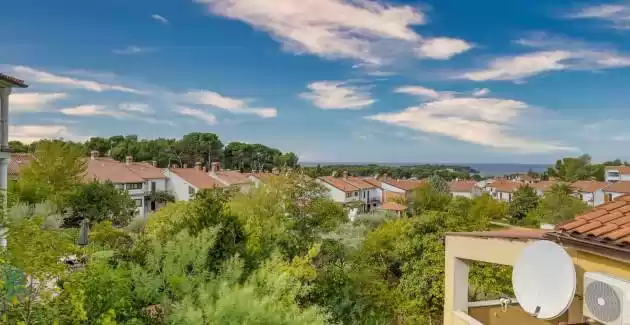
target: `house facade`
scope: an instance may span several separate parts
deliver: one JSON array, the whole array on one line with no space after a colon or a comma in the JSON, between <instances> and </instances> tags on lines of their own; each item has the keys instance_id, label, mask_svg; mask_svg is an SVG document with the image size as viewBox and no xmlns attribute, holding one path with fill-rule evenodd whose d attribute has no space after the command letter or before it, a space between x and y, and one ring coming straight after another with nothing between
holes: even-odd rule
<instances>
[{"instance_id":1,"label":"house facade","mask_svg":"<svg viewBox=\"0 0 630 325\"><path fill-rule=\"evenodd\" d=\"M247 193L253 184L248 175L244 174L239 171L229 170L222 170L218 162L211 162L211 168L208 172L208 175L214 179L217 182L223 185L223 186L237 189L243 193ZM202 170L201 163L197 163L194 169Z\"/></svg>"},{"instance_id":2,"label":"house facade","mask_svg":"<svg viewBox=\"0 0 630 325\"><path fill-rule=\"evenodd\" d=\"M344 205L357 202L361 203L360 208L360 212L367 212L372 210L381 204L381 195L378 188L358 177L350 177L344 172L344 176L339 178L331 176L323 177L319 178L315 181L327 188L331 199L336 202Z\"/></svg>"},{"instance_id":3,"label":"house facade","mask_svg":"<svg viewBox=\"0 0 630 325\"><path fill-rule=\"evenodd\" d=\"M604 203L612 201L619 197L623 195L630 194L630 181L620 180L622 181L617 181L610 184L603 188L601 192L603 195L603 201Z\"/></svg>"},{"instance_id":4,"label":"house facade","mask_svg":"<svg viewBox=\"0 0 630 325\"><path fill-rule=\"evenodd\" d=\"M501 201L507 202L511 202L513 193L523 184L503 179L499 179L494 181L487 184L483 189L488 193L494 198Z\"/></svg>"},{"instance_id":5,"label":"house facade","mask_svg":"<svg viewBox=\"0 0 630 325\"><path fill-rule=\"evenodd\" d=\"M164 170L164 174L168 177L168 184L167 188L170 193L172 193L177 201L187 201L193 198L197 192L204 189L227 188L224 184L219 182L208 174L208 172L197 168L178 168L172 167Z\"/></svg>"},{"instance_id":6,"label":"house facade","mask_svg":"<svg viewBox=\"0 0 630 325\"><path fill-rule=\"evenodd\" d=\"M491 325L572 324L590 324L584 315L584 272L599 272L630 281L630 195L624 195L593 209L571 221L559 225L553 230L528 229L518 228L492 231L460 233L447 233L445 237L445 260L444 325ZM470 302L468 298L469 290L469 274L471 262L482 262L500 265L514 266L522 251L530 244L542 240L554 242L565 250L573 262L576 273L576 286L573 300L564 313L552 320L541 320L525 312L513 296L507 299Z\"/></svg>"},{"instance_id":7,"label":"house facade","mask_svg":"<svg viewBox=\"0 0 630 325\"><path fill-rule=\"evenodd\" d=\"M448 183L451 194L455 197L460 197L473 198L480 195L482 191L477 185L477 182L473 180L457 180Z\"/></svg>"},{"instance_id":8,"label":"house facade","mask_svg":"<svg viewBox=\"0 0 630 325\"><path fill-rule=\"evenodd\" d=\"M630 181L630 166L606 166L605 169L605 181L608 183L620 181Z\"/></svg>"},{"instance_id":9,"label":"house facade","mask_svg":"<svg viewBox=\"0 0 630 325\"><path fill-rule=\"evenodd\" d=\"M574 195L578 197L584 201L588 205L592 207L598 206L604 203L604 194L603 189L610 184L608 184L605 182L595 181L577 181L571 184L571 188L574 190Z\"/></svg>"}]
</instances>

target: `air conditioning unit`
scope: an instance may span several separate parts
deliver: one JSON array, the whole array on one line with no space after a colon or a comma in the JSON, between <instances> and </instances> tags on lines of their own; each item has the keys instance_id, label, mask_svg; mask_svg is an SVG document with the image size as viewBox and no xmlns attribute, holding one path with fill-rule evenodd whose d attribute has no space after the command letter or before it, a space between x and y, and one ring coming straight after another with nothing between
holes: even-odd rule
<instances>
[{"instance_id":1,"label":"air conditioning unit","mask_svg":"<svg viewBox=\"0 0 630 325\"><path fill-rule=\"evenodd\" d=\"M630 281L606 274L593 272L586 272L584 276L583 311L583 315L588 318L606 325L630 325Z\"/></svg>"}]
</instances>

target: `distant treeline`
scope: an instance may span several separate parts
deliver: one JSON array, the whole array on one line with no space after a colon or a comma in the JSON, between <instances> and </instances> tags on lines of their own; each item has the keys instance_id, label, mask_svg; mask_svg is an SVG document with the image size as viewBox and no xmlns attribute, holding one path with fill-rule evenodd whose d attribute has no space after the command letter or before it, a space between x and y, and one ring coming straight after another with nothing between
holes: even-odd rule
<instances>
[{"instance_id":1,"label":"distant treeline","mask_svg":"<svg viewBox=\"0 0 630 325\"><path fill-rule=\"evenodd\" d=\"M334 175L341 176L345 170L349 175L362 177L387 176L398 179L402 179L415 178L420 179L428 177L432 175L438 175L447 180L460 179L480 179L477 171L467 166L447 165L432 165L428 164L404 166L392 166L372 164L366 165L328 165L324 166L318 165L314 167L301 167L310 177L329 176Z\"/></svg>"},{"instance_id":2,"label":"distant treeline","mask_svg":"<svg viewBox=\"0 0 630 325\"><path fill-rule=\"evenodd\" d=\"M231 142L225 146L215 133L190 133L179 139L168 139L164 138L152 139L139 139L136 135L104 137L93 137L84 142L76 142L60 140L43 140L27 145L19 141L10 141L9 146L13 152L34 152L41 141L59 141L69 145L78 147L87 156L93 151L97 151L102 155L107 155L119 161L124 161L127 156L133 157L134 161L156 161L159 167L163 168L175 164L183 166L193 167L196 162L203 162L206 166L209 161L221 162L224 169L235 169L243 171L260 170L270 170L274 167L285 168L294 168L298 166L298 156L292 152L283 153L278 149L259 144L250 144L238 142Z\"/></svg>"}]
</instances>

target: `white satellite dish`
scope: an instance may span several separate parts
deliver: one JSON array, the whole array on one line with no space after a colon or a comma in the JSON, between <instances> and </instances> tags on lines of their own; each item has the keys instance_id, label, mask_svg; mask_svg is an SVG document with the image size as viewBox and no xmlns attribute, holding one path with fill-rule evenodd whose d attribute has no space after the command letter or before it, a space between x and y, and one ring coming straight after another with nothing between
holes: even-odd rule
<instances>
[{"instance_id":1,"label":"white satellite dish","mask_svg":"<svg viewBox=\"0 0 630 325\"><path fill-rule=\"evenodd\" d=\"M537 318L546 320L553 319L560 316L566 312L574 297L576 288L576 274L572 259L562 247L550 241L538 241L526 247L518 258L513 268L512 279L513 289L520 305L529 314Z\"/></svg>"}]
</instances>

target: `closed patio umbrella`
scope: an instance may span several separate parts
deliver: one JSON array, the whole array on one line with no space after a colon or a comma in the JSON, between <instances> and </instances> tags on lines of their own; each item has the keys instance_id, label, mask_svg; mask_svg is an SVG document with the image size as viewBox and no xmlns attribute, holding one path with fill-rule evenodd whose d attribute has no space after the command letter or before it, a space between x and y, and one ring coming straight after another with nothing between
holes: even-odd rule
<instances>
[{"instance_id":1,"label":"closed patio umbrella","mask_svg":"<svg viewBox=\"0 0 630 325\"><path fill-rule=\"evenodd\" d=\"M88 244L89 223L88 219L84 219L81 223L79 237L77 244L80 246L87 246Z\"/></svg>"}]
</instances>

